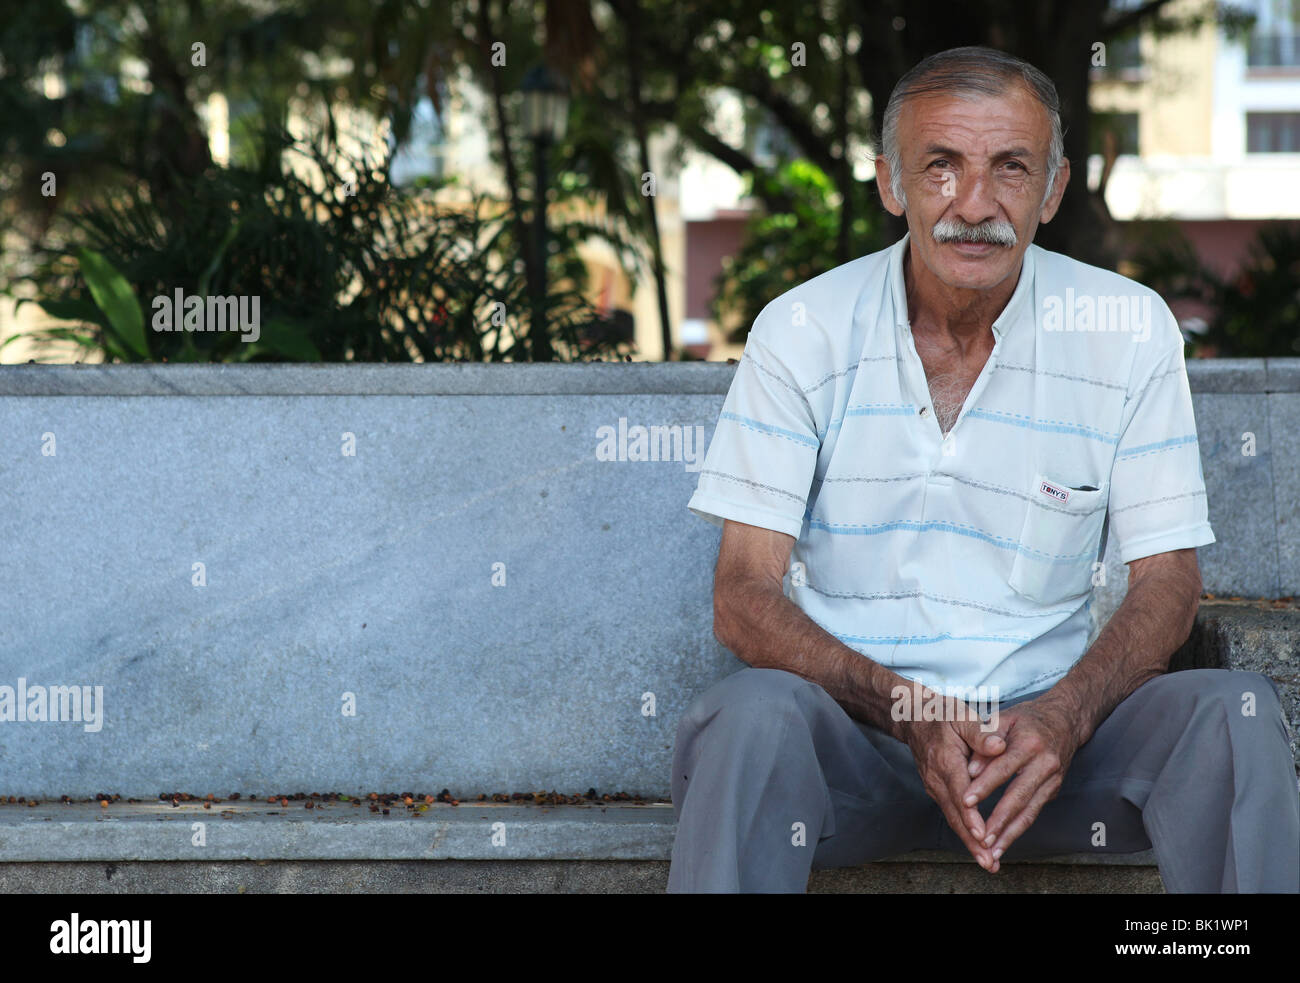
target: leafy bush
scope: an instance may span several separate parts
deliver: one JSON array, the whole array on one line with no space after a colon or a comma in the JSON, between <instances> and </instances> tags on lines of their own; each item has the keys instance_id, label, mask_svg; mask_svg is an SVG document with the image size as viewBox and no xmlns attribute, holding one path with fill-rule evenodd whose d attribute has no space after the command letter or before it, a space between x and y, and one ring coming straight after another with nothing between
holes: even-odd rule
<instances>
[{"instance_id":1,"label":"leafy bush","mask_svg":"<svg viewBox=\"0 0 1300 983\"><path fill-rule=\"evenodd\" d=\"M756 175L751 179L769 182L767 198L785 201L787 208L759 213L748 221L743 245L735 255L724 261L710 315L721 323L734 319L739 325L730 335L730 341L743 342L762 307L785 291L840 264L836 252L841 210L835 202L835 186L823 171L806 160L796 160L783 165L774 176ZM883 247L880 224L876 220L864 185L855 182L853 188L857 195L850 235L854 258Z\"/></svg>"},{"instance_id":2,"label":"leafy bush","mask_svg":"<svg viewBox=\"0 0 1300 983\"><path fill-rule=\"evenodd\" d=\"M163 360L170 361L499 361L528 359L531 302L517 239L514 218L507 206L479 194L462 209L434 203L434 187L397 188L388 181L386 162L357 159L268 130L251 167L209 168L160 209L141 187L86 209L71 219L77 243L42 253L34 276L38 305L54 318L72 322L29 333L39 342L70 341L111 361ZM568 279L551 281L545 315L557 359L619 356L626 344L583 298L568 240L560 238L551 262ZM152 331L154 297L171 298L178 287L188 296L260 298L261 338L245 344L236 331Z\"/></svg>"}]
</instances>

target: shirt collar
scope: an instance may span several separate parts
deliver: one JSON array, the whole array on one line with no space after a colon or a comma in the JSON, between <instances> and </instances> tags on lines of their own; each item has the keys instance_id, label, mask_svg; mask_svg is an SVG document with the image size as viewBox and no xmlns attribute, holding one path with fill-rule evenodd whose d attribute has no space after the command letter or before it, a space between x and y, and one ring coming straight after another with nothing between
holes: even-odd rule
<instances>
[{"instance_id":1,"label":"shirt collar","mask_svg":"<svg viewBox=\"0 0 1300 983\"><path fill-rule=\"evenodd\" d=\"M1037 246L1031 243L1024 254L1016 288L1002 311L991 326L996 340L1000 340L1023 314L1029 298L1033 293ZM891 248L888 272L893 299L896 325L906 328L909 324L904 271L904 261L909 249L910 231Z\"/></svg>"}]
</instances>

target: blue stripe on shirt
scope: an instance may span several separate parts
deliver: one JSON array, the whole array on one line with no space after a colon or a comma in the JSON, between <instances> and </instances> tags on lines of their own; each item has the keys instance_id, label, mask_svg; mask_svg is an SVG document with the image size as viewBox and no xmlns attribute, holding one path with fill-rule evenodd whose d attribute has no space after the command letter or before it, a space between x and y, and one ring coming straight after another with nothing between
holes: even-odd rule
<instances>
[{"instance_id":1,"label":"blue stripe on shirt","mask_svg":"<svg viewBox=\"0 0 1300 983\"><path fill-rule=\"evenodd\" d=\"M973 408L966 413L967 418L981 419L1043 432L1074 434L1113 445L1119 441L1117 436L1106 434L1088 426L1052 421L1044 422L1016 414Z\"/></svg>"},{"instance_id":2,"label":"blue stripe on shirt","mask_svg":"<svg viewBox=\"0 0 1300 983\"><path fill-rule=\"evenodd\" d=\"M725 411L720 414L721 419L734 421L747 428L783 437L816 448L820 447L819 441L806 435L767 424L735 413Z\"/></svg>"},{"instance_id":3,"label":"blue stripe on shirt","mask_svg":"<svg viewBox=\"0 0 1300 983\"><path fill-rule=\"evenodd\" d=\"M1117 453L1117 459L1128 457L1196 442L1197 438L1196 434L1190 434L1158 442L1125 449Z\"/></svg>"},{"instance_id":4,"label":"blue stripe on shirt","mask_svg":"<svg viewBox=\"0 0 1300 983\"><path fill-rule=\"evenodd\" d=\"M836 638L847 644L851 642L873 645L921 644L932 644L947 641L974 641L1025 644L1034 639L1029 636L982 635L954 635L945 632L932 636L862 636L835 634Z\"/></svg>"},{"instance_id":5,"label":"blue stripe on shirt","mask_svg":"<svg viewBox=\"0 0 1300 983\"><path fill-rule=\"evenodd\" d=\"M1095 548L1074 554L1049 554L1022 546L1017 540L1004 537L996 537L977 529L938 520L900 520L870 525L831 525L823 520L808 518L809 526L836 535L874 535L901 529L922 532L936 531L953 533L984 541L1003 549L1019 551L1038 558L1059 562L1076 562L1095 553Z\"/></svg>"}]
</instances>

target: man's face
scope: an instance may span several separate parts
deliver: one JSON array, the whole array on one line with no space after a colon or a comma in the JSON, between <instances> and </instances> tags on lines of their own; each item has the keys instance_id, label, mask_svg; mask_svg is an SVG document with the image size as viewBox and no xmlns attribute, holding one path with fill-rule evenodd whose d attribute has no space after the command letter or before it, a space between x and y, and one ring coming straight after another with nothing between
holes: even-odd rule
<instances>
[{"instance_id":1,"label":"man's face","mask_svg":"<svg viewBox=\"0 0 1300 983\"><path fill-rule=\"evenodd\" d=\"M887 171L878 183L887 208L895 215L906 214L913 249L936 278L950 287L988 291L1019 271L1022 256L1032 241L1039 221L1048 221L1056 211L1068 177L1068 162L1063 162L1051 195L1045 200L1051 124L1047 110L1023 85L1011 85L999 96L942 93L913 97L904 102L897 129L905 206L890 193ZM996 241L971 241L980 236Z\"/></svg>"}]
</instances>

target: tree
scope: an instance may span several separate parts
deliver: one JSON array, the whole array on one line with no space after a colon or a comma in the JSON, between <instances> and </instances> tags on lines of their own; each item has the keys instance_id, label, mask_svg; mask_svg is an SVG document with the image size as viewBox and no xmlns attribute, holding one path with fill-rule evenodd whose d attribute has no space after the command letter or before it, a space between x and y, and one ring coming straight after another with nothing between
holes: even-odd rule
<instances>
[{"instance_id":1,"label":"tree","mask_svg":"<svg viewBox=\"0 0 1300 983\"><path fill-rule=\"evenodd\" d=\"M42 286L47 309L86 313L88 329L64 328L64 336L101 343L110 357L139 357L135 347L112 347L112 325L88 307L91 278L74 286L65 277L88 273L76 247L104 248L139 288L150 287L149 263L194 287L206 262L218 262L217 242L190 221L199 202L223 202L259 213L260 199L235 193L253 187L285 203L304 196L276 156L288 145L257 138L264 121L284 123L292 107L318 110L324 121L323 147L338 151L338 108L364 109L400 143L408 134L416 105L427 96L441 113L441 92L467 74L494 96L498 154L506 172L508 202L491 215L508 225L491 233L500 275L539 276L527 246L527 214L540 206L518 180L516 126L509 101L526 66L542 56L532 11L481 0L299 0L272 11L252 0L213 0L202 5L151 0L89 0L81 6L53 3L51 18L35 14L0 25L0 107L31 111L33 122L4 132L7 166L0 179L22 192L6 201L6 221L27 233L31 245L4 270L10 285L28 275ZM591 175L629 181L620 161L580 129L588 159L575 159L570 144L552 151L562 164L556 212L567 217L552 239L549 303L573 309L553 326L565 357L614 350L607 324L588 308L582 314L571 304L586 275L577 247L592 236L608 241L627 270L640 261L639 224L622 204L593 217L591 200L604 192ZM318 350L326 357L410 357L405 345L358 338L353 324L344 345L326 327L338 319L325 316L299 325L313 346L284 346L263 356ZM201 119L209 94L222 92L231 106L231 167L214 165ZM295 226L271 223L287 251L305 261L291 235L306 231L326 253L353 255L345 223L326 220ZM219 250L223 270L241 269L246 287L264 283L244 262L262 245L242 234ZM461 345L416 344L425 357L502 357L498 348L476 353L473 337L461 331ZM345 216L382 245L389 230L372 224L394 216L354 209ZM504 347L508 358L552 357L550 336ZM295 273L316 278L323 303L333 303L336 283L327 269L304 262ZM50 99L32 92L51 70L66 81L67 95ZM351 183L388 186L388 155ZM219 346L171 352L168 357L234 357ZM60 191L50 198L34 192L47 170L57 177ZM193 249L173 259L154 251L159 243L211 252L197 260ZM511 319L528 309L529 294L511 290ZM66 134L66 149L52 154L47 133ZM499 42L510 55L497 64L490 49ZM217 235L232 221L214 211ZM114 228L113 215L140 219ZM355 318L357 307L337 312Z\"/></svg>"},{"instance_id":2,"label":"tree","mask_svg":"<svg viewBox=\"0 0 1300 983\"><path fill-rule=\"evenodd\" d=\"M1054 80L1061 100L1066 154L1075 165L1060 211L1052 222L1039 228L1038 243L1092 264L1115 268L1122 243L1100 192L1087 188L1090 113L1088 96L1098 43L1109 44L1146 30L1161 36L1192 30L1213 21L1235 30L1249 19L1241 9L1206 0L1194 9L1174 8L1172 0L1150 0L1138 6L1115 7L1107 0L1051 0L1030 4L993 0L883 0L833 0L762 7L740 0L712 0L683 6L671 0L645 0L646 87L659 95L644 105L647 115L676 129L686 141L752 179L753 192L770 215L794 215L798 209L769 165L762 164L743 148L726 142L709 127L708 92L733 90L761 109L790 136L801 154L834 184L827 202L839 202L835 262L851 259L851 232L860 209L869 209L882 225L885 241L894 241L906 231L905 220L888 215L853 175L853 165L866 150L864 138L879 134L889 94L902 74L928 54L965 45L986 45L1013 53L1036 65ZM770 297L749 298L749 310Z\"/></svg>"},{"instance_id":3,"label":"tree","mask_svg":"<svg viewBox=\"0 0 1300 983\"><path fill-rule=\"evenodd\" d=\"M1028 5L1001 0L814 0L805 4L754 5L747 0L427 0L293 0L273 10L254 0L84 0L76 6L52 1L0 22L0 108L14 125L0 129L5 153L0 185L11 192L0 206L0 226L30 220L29 236L38 243L57 214L106 190L140 182L164 215L184 201L185 189L213 167L203 134L202 111L210 93L225 93L232 108L232 164L248 164L260 119L285 119L290 104L315 101L332 139L340 106L365 109L403 141L419 101L428 98L440 113L442 91L467 80L491 95L493 150L505 176L513 241L527 243L522 223L539 206L521 179L528 162L510 100L528 66L544 59L573 82L572 132L547 160L555 179L556 251L545 260L549 271L581 279L581 265L571 261L579 234L614 241L626 271L647 266L653 273L666 342L669 334L664 261L654 197L639 193L639 176L649 170L648 141L658 131L710 155L745 176L769 218L794 215L807 204L777 172L790 161L761 159L746 145L728 142L715 127L714 98L720 91L739 93L749 110L779 130L826 182L822 206L833 211L832 249L816 251L819 263L835 264L901 236L902 225L879 206L871 181L860 177L891 90L901 74L927 54L960 45L986 44L1023 56L1055 79L1062 101L1066 152L1075 165L1060 213L1038 233L1040 244L1098 265L1114 267L1121 245L1101 195L1085 186L1090 122L1087 96L1097 47L1143 31L1166 35L1210 21L1239 27L1242 11L1203 0L1191 8L1164 0L1114 7L1111 0L1048 0ZM49 99L38 91L51 69L68 79L67 93ZM60 194L51 200L37 192L43 173L60 175ZM528 250L512 259L530 280L541 274ZM561 203L591 205L591 219L575 221Z\"/></svg>"}]
</instances>

